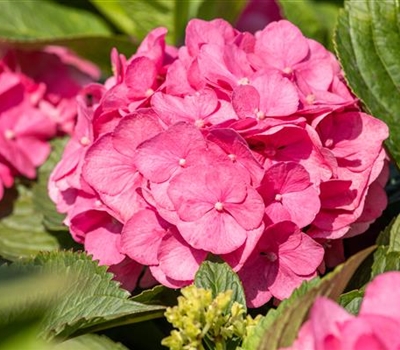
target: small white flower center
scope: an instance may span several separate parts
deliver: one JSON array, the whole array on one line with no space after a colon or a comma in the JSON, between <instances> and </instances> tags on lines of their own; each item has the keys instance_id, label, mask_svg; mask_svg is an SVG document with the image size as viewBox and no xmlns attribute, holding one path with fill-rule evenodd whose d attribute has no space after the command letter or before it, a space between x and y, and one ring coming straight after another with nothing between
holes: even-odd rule
<instances>
[{"instance_id":1,"label":"small white flower center","mask_svg":"<svg viewBox=\"0 0 400 350\"><path fill-rule=\"evenodd\" d=\"M80 140L81 145L86 146L90 144L90 140L87 136L83 136Z\"/></svg>"},{"instance_id":2,"label":"small white flower center","mask_svg":"<svg viewBox=\"0 0 400 350\"><path fill-rule=\"evenodd\" d=\"M237 158L235 154L228 154L228 156L232 162L235 162Z\"/></svg>"},{"instance_id":3,"label":"small white flower center","mask_svg":"<svg viewBox=\"0 0 400 350\"><path fill-rule=\"evenodd\" d=\"M282 70L284 74L291 74L293 71L294 70L290 67L286 67Z\"/></svg>"},{"instance_id":4,"label":"small white flower center","mask_svg":"<svg viewBox=\"0 0 400 350\"><path fill-rule=\"evenodd\" d=\"M276 261L277 259L277 255L275 253L271 252L266 252L261 254L266 257L266 258L272 262Z\"/></svg>"},{"instance_id":5,"label":"small white flower center","mask_svg":"<svg viewBox=\"0 0 400 350\"><path fill-rule=\"evenodd\" d=\"M205 125L205 123L203 119L197 119L195 122L195 126L198 128L203 128Z\"/></svg>"},{"instance_id":6,"label":"small white flower center","mask_svg":"<svg viewBox=\"0 0 400 350\"><path fill-rule=\"evenodd\" d=\"M310 105L314 104L316 98L314 94L310 94L306 96L306 102Z\"/></svg>"},{"instance_id":7,"label":"small white flower center","mask_svg":"<svg viewBox=\"0 0 400 350\"><path fill-rule=\"evenodd\" d=\"M15 138L15 136L16 136L14 131L9 129L7 129L6 131L5 129L4 135L6 139L11 140Z\"/></svg>"},{"instance_id":8,"label":"small white flower center","mask_svg":"<svg viewBox=\"0 0 400 350\"><path fill-rule=\"evenodd\" d=\"M264 120L265 118L265 114L264 112L259 110L260 109L255 109L254 112L256 116L257 119L260 120Z\"/></svg>"},{"instance_id":9,"label":"small white flower center","mask_svg":"<svg viewBox=\"0 0 400 350\"><path fill-rule=\"evenodd\" d=\"M224 206L223 203L218 201L219 202L216 202L214 206L216 210L220 212L224 210Z\"/></svg>"},{"instance_id":10,"label":"small white flower center","mask_svg":"<svg viewBox=\"0 0 400 350\"><path fill-rule=\"evenodd\" d=\"M186 164L186 159L181 158L179 161L179 165L182 167L184 167Z\"/></svg>"},{"instance_id":11,"label":"small white flower center","mask_svg":"<svg viewBox=\"0 0 400 350\"><path fill-rule=\"evenodd\" d=\"M148 97L152 96L154 94L154 90L150 88L145 92L145 96Z\"/></svg>"},{"instance_id":12,"label":"small white flower center","mask_svg":"<svg viewBox=\"0 0 400 350\"><path fill-rule=\"evenodd\" d=\"M274 201L281 202L282 200L282 195L280 194L276 194L274 199L276 200Z\"/></svg>"},{"instance_id":13,"label":"small white flower center","mask_svg":"<svg viewBox=\"0 0 400 350\"><path fill-rule=\"evenodd\" d=\"M238 85L246 85L250 84L250 80L246 77L244 77L238 80Z\"/></svg>"},{"instance_id":14,"label":"small white flower center","mask_svg":"<svg viewBox=\"0 0 400 350\"><path fill-rule=\"evenodd\" d=\"M275 148L271 146L266 146L266 148L264 150L265 155L270 158L274 157L275 156L277 152Z\"/></svg>"},{"instance_id":15,"label":"small white flower center","mask_svg":"<svg viewBox=\"0 0 400 350\"><path fill-rule=\"evenodd\" d=\"M325 143L325 147L329 148L333 146L333 140L330 138L326 140Z\"/></svg>"}]
</instances>

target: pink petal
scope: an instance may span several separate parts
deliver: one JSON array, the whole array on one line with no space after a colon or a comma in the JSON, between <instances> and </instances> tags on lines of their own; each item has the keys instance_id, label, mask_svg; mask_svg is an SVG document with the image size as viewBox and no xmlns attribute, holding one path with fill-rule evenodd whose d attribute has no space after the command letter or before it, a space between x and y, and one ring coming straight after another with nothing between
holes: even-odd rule
<instances>
[{"instance_id":1,"label":"pink petal","mask_svg":"<svg viewBox=\"0 0 400 350\"><path fill-rule=\"evenodd\" d=\"M262 179L264 172L262 165L256 160L252 154L246 141L235 131L231 129L215 129L210 132L208 139L219 146L227 155L232 161L234 165L238 165L247 170L251 175L253 186L256 186Z\"/></svg>"},{"instance_id":2,"label":"pink petal","mask_svg":"<svg viewBox=\"0 0 400 350\"><path fill-rule=\"evenodd\" d=\"M377 276L373 281L369 283L366 289L364 299L360 311L360 315L377 315L386 316L398 321L400 321L400 294L399 290L400 282L400 272L387 272Z\"/></svg>"},{"instance_id":3,"label":"pink petal","mask_svg":"<svg viewBox=\"0 0 400 350\"><path fill-rule=\"evenodd\" d=\"M327 337L333 337L341 338L341 325L355 318L351 315L333 301L324 297L318 297L316 300L311 310L310 316L311 328L315 338L315 345L316 349L324 349L324 345Z\"/></svg>"},{"instance_id":4,"label":"pink petal","mask_svg":"<svg viewBox=\"0 0 400 350\"><path fill-rule=\"evenodd\" d=\"M255 46L255 52L259 55L271 66L282 70L287 67L291 67L306 58L309 51L309 48L307 40L303 35L298 28L286 20L279 20L281 21L271 23L262 31L260 33Z\"/></svg>"},{"instance_id":5,"label":"pink petal","mask_svg":"<svg viewBox=\"0 0 400 350\"><path fill-rule=\"evenodd\" d=\"M234 89L232 96L232 104L235 111L240 118L256 118L255 110L259 108L260 102L260 95L256 88L250 85L241 85Z\"/></svg>"},{"instance_id":6,"label":"pink petal","mask_svg":"<svg viewBox=\"0 0 400 350\"><path fill-rule=\"evenodd\" d=\"M110 195L115 195L123 191L128 188L136 189L137 183L136 179L138 174L135 167L132 163L131 159L116 151L112 144L112 134L107 134L100 138L91 146L86 155L85 162L83 168L83 176L90 185L98 191Z\"/></svg>"},{"instance_id":7,"label":"pink petal","mask_svg":"<svg viewBox=\"0 0 400 350\"><path fill-rule=\"evenodd\" d=\"M153 137L163 130L157 120L144 113L143 114L138 112L132 115L128 115L122 119L114 130L113 135L113 145L118 152L128 157L133 157L138 145L144 141Z\"/></svg>"},{"instance_id":8,"label":"pink petal","mask_svg":"<svg viewBox=\"0 0 400 350\"><path fill-rule=\"evenodd\" d=\"M194 280L195 275L201 264L206 258L208 253L206 251L195 249L188 245L178 232L173 232L175 233L164 236L160 245L158 256L160 268L170 278L178 280Z\"/></svg>"},{"instance_id":9,"label":"pink petal","mask_svg":"<svg viewBox=\"0 0 400 350\"><path fill-rule=\"evenodd\" d=\"M128 95L135 100L139 98L145 97L148 89L152 88L156 78L157 74L157 69L155 63L150 59L146 57L138 57L133 60L128 66L125 75L125 84L129 87Z\"/></svg>"},{"instance_id":10,"label":"pink petal","mask_svg":"<svg viewBox=\"0 0 400 350\"><path fill-rule=\"evenodd\" d=\"M201 249L216 254L226 254L232 252L242 246L247 237L247 231L241 227L231 215L224 213L220 213L213 209L195 221L187 222L181 222L177 224L179 230L183 238L193 247L197 249Z\"/></svg>"},{"instance_id":11,"label":"pink petal","mask_svg":"<svg viewBox=\"0 0 400 350\"><path fill-rule=\"evenodd\" d=\"M144 142L138 148L135 157L135 163L141 173L152 182L161 183L169 179L176 170L186 165L186 158L193 150L206 150L206 145L205 140L198 129L194 126L186 123L181 122L172 126L167 130Z\"/></svg>"},{"instance_id":12,"label":"pink petal","mask_svg":"<svg viewBox=\"0 0 400 350\"><path fill-rule=\"evenodd\" d=\"M224 205L225 210L234 217L234 218L241 226L247 230L251 230L255 229L259 227L263 219L265 206L262 197L252 188L248 186L247 192L247 196L243 203L232 203L226 202Z\"/></svg>"},{"instance_id":13,"label":"pink petal","mask_svg":"<svg viewBox=\"0 0 400 350\"><path fill-rule=\"evenodd\" d=\"M269 73L264 75L259 76L253 80L252 84L257 90L260 96L259 110L263 112L267 116L287 116L296 112L299 104L299 99L297 90L293 83L286 78L277 73Z\"/></svg>"},{"instance_id":14,"label":"pink petal","mask_svg":"<svg viewBox=\"0 0 400 350\"><path fill-rule=\"evenodd\" d=\"M180 218L185 221L192 221L197 220L203 215L211 210L215 210L214 207L217 202L228 203L241 203L245 200L247 192L246 185L241 179L239 175L226 165L217 164L212 168L205 168L201 166L193 167L189 168L172 179L168 190L168 194Z\"/></svg>"},{"instance_id":15,"label":"pink petal","mask_svg":"<svg viewBox=\"0 0 400 350\"><path fill-rule=\"evenodd\" d=\"M305 275L303 276L314 274L321 263L323 259L324 253L323 247L307 235L299 231L289 236L286 242L279 247L279 255L282 266L285 265L298 275Z\"/></svg>"},{"instance_id":16,"label":"pink petal","mask_svg":"<svg viewBox=\"0 0 400 350\"><path fill-rule=\"evenodd\" d=\"M282 197L282 201L283 205L290 214L291 219L295 224L301 228L305 227L311 223L315 218L319 211L321 206L317 190L313 186L309 186L308 188L300 192L293 192L285 193Z\"/></svg>"},{"instance_id":17,"label":"pink petal","mask_svg":"<svg viewBox=\"0 0 400 350\"><path fill-rule=\"evenodd\" d=\"M175 280L167 276L162 270L159 265L155 265L157 266L150 266L149 268L154 278L163 285L169 288L176 289L181 288L190 284L192 284L193 280Z\"/></svg>"},{"instance_id":18,"label":"pink petal","mask_svg":"<svg viewBox=\"0 0 400 350\"><path fill-rule=\"evenodd\" d=\"M264 274L265 268L264 262L260 259L256 259L252 263L245 265L243 269L239 270L238 273L243 285L246 297L246 302L249 307L257 308L263 305L267 302L272 298L272 294L269 290L267 282Z\"/></svg>"},{"instance_id":19,"label":"pink petal","mask_svg":"<svg viewBox=\"0 0 400 350\"><path fill-rule=\"evenodd\" d=\"M91 210L75 216L71 221L70 227L74 232L79 231L85 234L85 239L84 243L86 251L93 256L94 259L99 260L100 264L104 265L119 264L126 256L120 251L119 247L120 242L122 225L107 213L103 211Z\"/></svg>"},{"instance_id":20,"label":"pink petal","mask_svg":"<svg viewBox=\"0 0 400 350\"><path fill-rule=\"evenodd\" d=\"M168 229L171 225L158 216L156 212L146 209L147 210L142 210L133 215L129 221L125 224L121 234L121 250L132 259L144 265L158 265L158 260L157 256L162 238L164 237Z\"/></svg>"},{"instance_id":21,"label":"pink petal","mask_svg":"<svg viewBox=\"0 0 400 350\"><path fill-rule=\"evenodd\" d=\"M298 288L305 280L309 280L316 275L308 276L299 276L288 267L275 264L271 264L268 269L265 270L266 280L267 280L268 288L272 295L280 300L288 298L296 288Z\"/></svg>"},{"instance_id":22,"label":"pink petal","mask_svg":"<svg viewBox=\"0 0 400 350\"><path fill-rule=\"evenodd\" d=\"M129 258L125 258L123 261L115 265L111 265L107 270L115 275L115 279L121 283L122 288L132 292L135 288L138 280L143 270L143 266L134 261L130 260Z\"/></svg>"}]
</instances>

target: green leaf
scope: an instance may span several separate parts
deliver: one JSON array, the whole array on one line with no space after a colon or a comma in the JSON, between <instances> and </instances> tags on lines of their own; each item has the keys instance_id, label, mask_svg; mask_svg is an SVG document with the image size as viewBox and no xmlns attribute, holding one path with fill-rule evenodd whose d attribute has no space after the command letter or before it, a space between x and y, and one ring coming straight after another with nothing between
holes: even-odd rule
<instances>
[{"instance_id":1,"label":"green leaf","mask_svg":"<svg viewBox=\"0 0 400 350\"><path fill-rule=\"evenodd\" d=\"M156 305L173 306L177 304L177 298L180 294L178 290L174 290L161 285L159 285L149 289L145 290L139 294L132 297L130 300L141 303L146 304L152 305Z\"/></svg>"},{"instance_id":2,"label":"green leaf","mask_svg":"<svg viewBox=\"0 0 400 350\"><path fill-rule=\"evenodd\" d=\"M33 324L17 323L11 333L10 332L7 337L0 339L0 350L51 350L54 348L49 344L43 340L38 338L37 335L38 328L37 324Z\"/></svg>"},{"instance_id":3,"label":"green leaf","mask_svg":"<svg viewBox=\"0 0 400 350\"><path fill-rule=\"evenodd\" d=\"M400 271L400 252L396 251L389 251L389 247L380 246L377 250L374 255L374 262L372 266L371 273L371 279L382 273L389 271Z\"/></svg>"},{"instance_id":4,"label":"green leaf","mask_svg":"<svg viewBox=\"0 0 400 350\"><path fill-rule=\"evenodd\" d=\"M106 337L95 334L87 334L71 339L70 339L52 347L53 350L129 350L124 345L115 342Z\"/></svg>"},{"instance_id":5,"label":"green leaf","mask_svg":"<svg viewBox=\"0 0 400 350\"><path fill-rule=\"evenodd\" d=\"M242 345L243 350L248 350L259 349L265 337L265 335L269 328L273 326L275 321L281 313L283 308L291 305L291 303L295 302L299 299L305 297L309 291L319 286L321 282L320 278L316 277L316 278L304 283L298 288L293 292L290 298L282 302L283 306L281 306L277 309L270 309L266 315L259 322L249 333L245 339Z\"/></svg>"},{"instance_id":6,"label":"green leaf","mask_svg":"<svg viewBox=\"0 0 400 350\"><path fill-rule=\"evenodd\" d=\"M381 273L389 271L400 271L400 215L393 219L392 221L380 234L377 241L380 245L374 254L374 260L371 269L371 279Z\"/></svg>"},{"instance_id":7,"label":"green leaf","mask_svg":"<svg viewBox=\"0 0 400 350\"><path fill-rule=\"evenodd\" d=\"M147 35L150 30L160 26L167 27L169 31L169 37L172 42L176 42L176 35L174 25L174 13L175 3L174 1L152 0L140 0L132 1L116 0L112 1L90 0L93 5L116 26L128 34L135 36L138 41L143 39Z\"/></svg>"},{"instance_id":8,"label":"green leaf","mask_svg":"<svg viewBox=\"0 0 400 350\"><path fill-rule=\"evenodd\" d=\"M399 215L391 221L391 222L380 234L377 241L377 244L387 246L389 252L399 252L400 250L400 215Z\"/></svg>"},{"instance_id":9,"label":"green leaf","mask_svg":"<svg viewBox=\"0 0 400 350\"><path fill-rule=\"evenodd\" d=\"M305 36L316 40L332 51L333 49L333 38L334 28L341 4L341 1L332 2L320 0L299 0L295 1L291 0L279 0L280 7L282 8L284 17L286 18L299 27Z\"/></svg>"},{"instance_id":10,"label":"green leaf","mask_svg":"<svg viewBox=\"0 0 400 350\"><path fill-rule=\"evenodd\" d=\"M362 290L354 290L352 291L341 295L338 303L350 313L356 316L359 312L360 307L364 293Z\"/></svg>"},{"instance_id":11,"label":"green leaf","mask_svg":"<svg viewBox=\"0 0 400 350\"><path fill-rule=\"evenodd\" d=\"M346 0L345 9L340 13L335 34L336 51L342 65L347 81L354 92L362 101L366 108L372 115L385 121L389 125L391 132L387 145L398 166L400 162L400 131L399 122L400 100L399 96L400 86L400 49L400 36L398 22L400 17L398 1L394 0L381 1L369 0Z\"/></svg>"},{"instance_id":12,"label":"green leaf","mask_svg":"<svg viewBox=\"0 0 400 350\"><path fill-rule=\"evenodd\" d=\"M51 143L52 147L52 151L46 162L39 168L37 180L33 187L33 203L36 211L40 212L43 216L43 224L45 228L51 231L68 231L68 228L63 223L65 215L58 213L55 205L48 196L48 186L47 186L50 174L60 159L67 141L68 141L67 137L63 139L59 138L53 140Z\"/></svg>"},{"instance_id":13,"label":"green leaf","mask_svg":"<svg viewBox=\"0 0 400 350\"><path fill-rule=\"evenodd\" d=\"M263 324L269 326L262 331L260 329L253 333L252 338L247 339L242 346L245 350L257 349L274 350L284 347L290 346L296 337L299 329L306 318L309 310L317 297L322 296L337 300L345 288L351 277L361 263L376 247L371 247L360 252L353 256L344 263L335 268L335 270L322 278L303 283L301 287L294 291L290 298L283 301L277 309L267 314L266 318L272 317L264 321L260 328ZM259 337L261 333L263 334L261 340ZM257 347L253 346L257 343Z\"/></svg>"},{"instance_id":14,"label":"green leaf","mask_svg":"<svg viewBox=\"0 0 400 350\"><path fill-rule=\"evenodd\" d=\"M34 271L21 271L16 265L2 265L0 269L0 339L4 339L14 327L17 327L23 324L34 323L44 316L48 308L57 302L59 293L66 287L69 280L61 276L57 276L51 273L39 274Z\"/></svg>"},{"instance_id":15,"label":"green leaf","mask_svg":"<svg viewBox=\"0 0 400 350\"><path fill-rule=\"evenodd\" d=\"M121 36L84 36L69 38L39 39L24 41L18 40L18 41L4 37L3 38L0 32L0 46L4 46L28 50L38 50L47 45L55 45L68 47L78 55L98 65L106 77L111 73L110 54L113 47L117 48L119 52L129 57L136 51L137 46L129 38Z\"/></svg>"},{"instance_id":16,"label":"green leaf","mask_svg":"<svg viewBox=\"0 0 400 350\"><path fill-rule=\"evenodd\" d=\"M231 302L228 308L229 309L235 301L241 304L246 308L246 303L245 296L241 282L236 273L232 270L228 264L221 262L204 261L201 265L197 273L196 272L194 283L197 287L205 289L210 289L214 298L220 293L229 290L233 291Z\"/></svg>"},{"instance_id":17,"label":"green leaf","mask_svg":"<svg viewBox=\"0 0 400 350\"><path fill-rule=\"evenodd\" d=\"M138 41L143 39L148 33L148 32L156 27L162 26L168 28L168 33L167 42L177 45L181 45L184 40L186 25L191 18L198 18L207 20L211 20L217 18L222 18L234 24L247 2L246 0L237 0L230 2L228 7L226 0L201 0L197 1L181 0L137 0L133 2L121 0L108 1L96 0L90 0L93 5L118 28L125 33L134 36Z\"/></svg>"},{"instance_id":18,"label":"green leaf","mask_svg":"<svg viewBox=\"0 0 400 350\"><path fill-rule=\"evenodd\" d=\"M110 50L116 46L121 53L130 54L134 53L135 47L129 38L114 35L109 27L102 19L91 12L60 5L43 0L29 1L2 0L1 4L0 19L0 45L26 49L39 49L46 45L56 45L65 46L76 52L77 54L98 64L104 72L110 72Z\"/></svg>"},{"instance_id":19,"label":"green leaf","mask_svg":"<svg viewBox=\"0 0 400 350\"><path fill-rule=\"evenodd\" d=\"M59 248L59 243L56 237L45 231L42 224L43 216L34 210L31 191L23 186L18 186L17 189L12 189L8 190L0 203L0 213L5 213L9 215L0 219L0 255L5 258L11 260L15 260L21 257L28 257L36 254L40 251L51 251ZM7 212L12 209L12 213Z\"/></svg>"},{"instance_id":20,"label":"green leaf","mask_svg":"<svg viewBox=\"0 0 400 350\"><path fill-rule=\"evenodd\" d=\"M20 271L17 266L13 265L2 265L0 268L0 350L35 350L39 349L43 350L52 348L48 344L37 338L39 327L39 323L49 308L57 302L59 293L66 287L69 281L62 276L56 276L52 274L38 274L31 271Z\"/></svg>"},{"instance_id":21,"label":"green leaf","mask_svg":"<svg viewBox=\"0 0 400 350\"><path fill-rule=\"evenodd\" d=\"M109 35L111 32L107 25L103 20L92 13L56 4L41 0L31 1L24 1L2 0L1 4L0 21L0 36L8 39L21 40L49 39L89 35Z\"/></svg>"},{"instance_id":22,"label":"green leaf","mask_svg":"<svg viewBox=\"0 0 400 350\"><path fill-rule=\"evenodd\" d=\"M129 300L129 293L119 287L118 283L111 280L112 274L106 272L106 267L101 267L88 256L82 253L64 252L41 253L31 260L14 263L29 269L35 267L40 270L50 272L73 280L63 292L57 305L48 312L43 320L40 335L48 339L55 337L64 338L83 334L120 325L138 322L162 316L165 308L157 305L146 305Z\"/></svg>"},{"instance_id":23,"label":"green leaf","mask_svg":"<svg viewBox=\"0 0 400 350\"><path fill-rule=\"evenodd\" d=\"M226 1L222 0L203 0L199 6L197 11L196 17L201 18L207 20L211 20L217 18L222 18L226 20L231 23L235 23L247 3L247 0L237 0L230 2L228 7Z\"/></svg>"}]
</instances>

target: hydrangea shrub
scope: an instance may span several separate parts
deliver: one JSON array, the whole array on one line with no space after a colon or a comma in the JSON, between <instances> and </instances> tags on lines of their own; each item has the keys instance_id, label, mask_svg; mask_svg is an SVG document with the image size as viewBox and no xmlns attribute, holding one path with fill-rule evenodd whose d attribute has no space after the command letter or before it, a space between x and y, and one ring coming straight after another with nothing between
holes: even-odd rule
<instances>
[{"instance_id":1,"label":"hydrangea shrub","mask_svg":"<svg viewBox=\"0 0 400 350\"><path fill-rule=\"evenodd\" d=\"M111 56L114 75L101 84L88 84L78 98L78 121L61 160L50 177L49 192L59 211L67 214L65 222L77 242L84 244L86 251L114 272L125 288L145 287L157 282L172 288L180 288L191 284L200 265L210 254L219 256L237 272L243 283L249 307L259 307L273 298L285 299L304 281L314 277L326 267L341 261L342 239L363 233L388 204L383 188L388 178L387 156L381 144L388 136L388 128L383 122L361 111L357 100L346 86L341 69L335 57L316 41L304 37L298 28L286 20L274 22L254 34L239 31L220 18L209 22L193 18L187 26L185 44L178 48L165 44L166 28L157 28L149 33L133 56L127 58L114 50Z\"/></svg>"}]
</instances>

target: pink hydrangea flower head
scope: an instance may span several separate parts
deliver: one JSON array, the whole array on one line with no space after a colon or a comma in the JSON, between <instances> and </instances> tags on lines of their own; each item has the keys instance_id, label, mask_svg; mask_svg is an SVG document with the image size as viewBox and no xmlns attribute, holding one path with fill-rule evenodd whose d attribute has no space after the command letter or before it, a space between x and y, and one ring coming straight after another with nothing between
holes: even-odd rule
<instances>
[{"instance_id":1,"label":"pink hydrangea flower head","mask_svg":"<svg viewBox=\"0 0 400 350\"><path fill-rule=\"evenodd\" d=\"M204 21L193 18L186 28L185 44L178 49L165 44L166 28L156 28L144 39L136 53L127 58L114 50L112 54L113 76L102 85L92 84L81 92L78 123L60 163L52 175L48 188L59 209L67 214L66 220L76 240L83 243L98 259L115 267L123 280L132 268L135 285L143 264L155 280L171 288L178 288L192 283L196 271L209 252L218 255L240 274L247 293L249 306L260 306L271 298L284 299L303 281L315 277L318 268L334 265L343 258L342 238L363 232L382 211L387 202L384 189L387 158L381 144L388 136L387 127L380 121L360 111L356 100L344 83L343 74L335 57L315 41L307 38L292 24L285 20L274 22L255 34L240 32L223 20ZM0 163L0 177L6 187L7 174L16 172L32 177L39 160L25 154L14 138L14 124L1 118L25 100L35 107L46 92L46 86L31 79L24 79L0 63ZM88 212L95 212L96 221L84 221ZM100 247L109 238L110 244L102 255Z\"/></svg>"}]
</instances>

